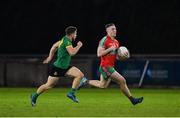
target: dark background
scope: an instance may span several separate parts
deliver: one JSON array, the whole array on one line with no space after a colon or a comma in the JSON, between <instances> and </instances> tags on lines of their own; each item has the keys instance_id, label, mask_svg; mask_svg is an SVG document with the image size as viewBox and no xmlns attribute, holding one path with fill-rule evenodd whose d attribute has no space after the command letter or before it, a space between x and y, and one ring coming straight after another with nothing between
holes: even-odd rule
<instances>
[{"instance_id":1,"label":"dark background","mask_svg":"<svg viewBox=\"0 0 180 118\"><path fill-rule=\"evenodd\" d=\"M36 0L7 0L0 2L0 29L1 27L0 36L0 54L47 54L52 44L60 39L64 34L64 30L67 26L72 25L77 26L78 30L78 37L77 39L82 41L84 45L80 52L82 54L95 54L99 40L105 35L104 25L113 21L116 25L118 30L117 39L119 39L123 45L127 46L132 54L176 54L180 53L180 17L179 0L44 0L40 1Z\"/></svg>"}]
</instances>

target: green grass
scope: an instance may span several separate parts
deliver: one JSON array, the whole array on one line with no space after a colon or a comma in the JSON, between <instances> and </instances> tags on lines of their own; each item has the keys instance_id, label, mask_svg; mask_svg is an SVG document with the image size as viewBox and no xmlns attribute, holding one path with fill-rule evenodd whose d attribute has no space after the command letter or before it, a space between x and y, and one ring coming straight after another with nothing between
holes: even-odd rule
<instances>
[{"instance_id":1,"label":"green grass","mask_svg":"<svg viewBox=\"0 0 180 118\"><path fill-rule=\"evenodd\" d=\"M47 116L47 117L51 116L55 117L62 116L78 116L78 117L82 116L86 117L95 116L111 116L109 117L116 116L138 116L136 117L143 116L165 116L163 117L172 116L180 116L180 90L176 89L131 89L133 95L140 97L140 96L144 96L144 102L135 106L132 105L126 97L122 94L118 88L98 89L83 89L78 92L77 96L81 103L78 104L71 101L66 97L66 94L69 89L65 88L55 88L43 94L39 97L37 106L35 108L31 107L29 98L31 92L35 91L35 89L29 88L0 88L0 116L18 116L16 117L23 116Z\"/></svg>"}]
</instances>

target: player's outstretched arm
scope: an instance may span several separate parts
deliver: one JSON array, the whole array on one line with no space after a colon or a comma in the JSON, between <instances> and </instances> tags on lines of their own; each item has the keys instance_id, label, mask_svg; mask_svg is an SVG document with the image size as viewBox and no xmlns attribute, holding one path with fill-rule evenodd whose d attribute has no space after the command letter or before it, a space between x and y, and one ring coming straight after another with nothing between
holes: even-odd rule
<instances>
[{"instance_id":1,"label":"player's outstretched arm","mask_svg":"<svg viewBox=\"0 0 180 118\"><path fill-rule=\"evenodd\" d=\"M82 46L83 45L81 41L78 42L76 47L69 46L66 48L68 52L71 56L74 56L79 50Z\"/></svg>"},{"instance_id":2,"label":"player's outstretched arm","mask_svg":"<svg viewBox=\"0 0 180 118\"><path fill-rule=\"evenodd\" d=\"M43 62L44 64L49 63L52 59L54 55L57 50L59 45L59 41L55 43L54 43L50 50L49 55Z\"/></svg>"},{"instance_id":3,"label":"player's outstretched arm","mask_svg":"<svg viewBox=\"0 0 180 118\"><path fill-rule=\"evenodd\" d=\"M97 50L97 56L100 57L105 55L114 50L116 50L116 48L117 47L113 46L107 49L104 48L99 46Z\"/></svg>"}]
</instances>

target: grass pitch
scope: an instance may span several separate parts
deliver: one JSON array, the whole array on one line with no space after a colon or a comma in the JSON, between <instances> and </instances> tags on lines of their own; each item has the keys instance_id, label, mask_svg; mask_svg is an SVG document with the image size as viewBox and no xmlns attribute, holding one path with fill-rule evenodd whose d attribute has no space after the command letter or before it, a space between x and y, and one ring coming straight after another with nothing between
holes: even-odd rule
<instances>
[{"instance_id":1,"label":"grass pitch","mask_svg":"<svg viewBox=\"0 0 180 118\"><path fill-rule=\"evenodd\" d=\"M170 116L180 116L180 89L131 89L132 95L139 97L144 95L144 102L135 106L132 105L126 97L122 94L118 88L98 89L91 88L89 89L82 89L78 91L77 96L81 103L75 103L66 97L66 93L70 90L67 88L55 88L41 95L38 99L38 103L36 107L31 107L30 102L30 94L36 90L33 88L0 88L0 117L5 116L14 117L14 116L18 117L22 116L25 117L29 116L30 117L38 116L39 117L43 116L52 117L59 117L64 116L69 117L73 116L82 117L80 116L87 117L92 117L97 116L95 117L104 116L109 117L117 116L121 117L128 116L132 117L149 116L157 117L161 116L165 117Z\"/></svg>"}]
</instances>

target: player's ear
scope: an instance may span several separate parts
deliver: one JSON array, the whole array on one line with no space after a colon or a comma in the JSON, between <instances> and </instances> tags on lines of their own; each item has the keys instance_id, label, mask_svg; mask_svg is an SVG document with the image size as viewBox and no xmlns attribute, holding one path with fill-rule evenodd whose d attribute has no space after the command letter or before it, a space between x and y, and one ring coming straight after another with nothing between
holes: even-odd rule
<instances>
[{"instance_id":1,"label":"player's ear","mask_svg":"<svg viewBox=\"0 0 180 118\"><path fill-rule=\"evenodd\" d=\"M108 32L108 28L106 28L106 32Z\"/></svg>"}]
</instances>

